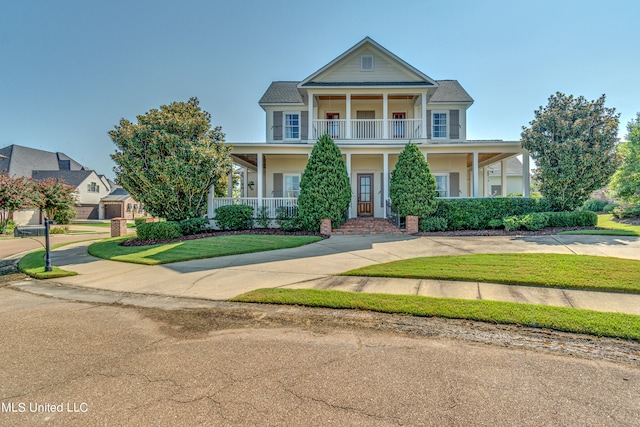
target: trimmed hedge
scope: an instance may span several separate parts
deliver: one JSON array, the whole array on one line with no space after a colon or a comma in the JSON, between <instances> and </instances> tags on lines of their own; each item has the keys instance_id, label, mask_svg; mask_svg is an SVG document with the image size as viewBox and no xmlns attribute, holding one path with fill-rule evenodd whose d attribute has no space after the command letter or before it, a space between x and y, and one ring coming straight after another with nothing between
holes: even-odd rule
<instances>
[{"instance_id":1,"label":"trimmed hedge","mask_svg":"<svg viewBox=\"0 0 640 427\"><path fill-rule=\"evenodd\" d=\"M137 237L142 240L162 240L180 237L183 236L179 223L172 221L168 221L162 222L143 223L136 227Z\"/></svg>"},{"instance_id":2,"label":"trimmed hedge","mask_svg":"<svg viewBox=\"0 0 640 427\"><path fill-rule=\"evenodd\" d=\"M209 223L209 219L202 217L198 218L193 218L181 220L179 223L183 235L191 235L200 233L206 230Z\"/></svg>"},{"instance_id":3,"label":"trimmed hedge","mask_svg":"<svg viewBox=\"0 0 640 427\"><path fill-rule=\"evenodd\" d=\"M215 211L215 218L219 227L223 230L244 230L253 228L253 217L254 211L252 207L247 205L240 204L236 205L219 206Z\"/></svg>"},{"instance_id":4,"label":"trimmed hedge","mask_svg":"<svg viewBox=\"0 0 640 427\"><path fill-rule=\"evenodd\" d=\"M425 232L429 232L444 231L447 229L447 219L440 217L436 217L431 216L419 220L419 231Z\"/></svg>"},{"instance_id":5,"label":"trimmed hedge","mask_svg":"<svg viewBox=\"0 0 640 427\"><path fill-rule=\"evenodd\" d=\"M429 217L421 218L420 222L431 221L426 218L437 217L444 218L447 223L447 230L485 229L490 228L490 221L512 216L521 215L537 212L547 212L551 210L548 202L544 199L518 198L497 198L457 199L436 199L436 211ZM421 231L425 231L425 225L421 225Z\"/></svg>"},{"instance_id":6,"label":"trimmed hedge","mask_svg":"<svg viewBox=\"0 0 640 427\"><path fill-rule=\"evenodd\" d=\"M505 230L516 230L522 228L529 230L538 230L547 227L581 227L596 226L598 222L598 217L596 213L589 211L574 211L570 212L541 212L505 217L502 222Z\"/></svg>"}]
</instances>

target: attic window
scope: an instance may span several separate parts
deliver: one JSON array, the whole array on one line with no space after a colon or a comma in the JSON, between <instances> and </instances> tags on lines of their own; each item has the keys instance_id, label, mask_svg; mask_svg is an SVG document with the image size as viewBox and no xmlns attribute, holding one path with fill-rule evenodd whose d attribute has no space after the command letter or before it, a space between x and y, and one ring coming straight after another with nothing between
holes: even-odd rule
<instances>
[{"instance_id":1,"label":"attic window","mask_svg":"<svg viewBox=\"0 0 640 427\"><path fill-rule=\"evenodd\" d=\"M374 69L374 64L373 55L362 55L361 58L361 71L373 71Z\"/></svg>"}]
</instances>

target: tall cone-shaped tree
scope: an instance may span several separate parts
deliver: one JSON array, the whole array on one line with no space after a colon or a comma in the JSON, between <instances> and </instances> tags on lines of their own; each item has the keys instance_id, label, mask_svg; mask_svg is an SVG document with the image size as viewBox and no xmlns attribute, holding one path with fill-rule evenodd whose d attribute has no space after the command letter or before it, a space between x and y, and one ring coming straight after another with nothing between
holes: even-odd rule
<instances>
[{"instance_id":1,"label":"tall cone-shaped tree","mask_svg":"<svg viewBox=\"0 0 640 427\"><path fill-rule=\"evenodd\" d=\"M399 215L402 217L409 215L421 217L427 216L435 211L436 205L435 201L436 193L436 185L435 178L431 172L428 164L423 155L416 144L409 142L400 154L395 168L391 175L389 186L389 195L393 204L397 207Z\"/></svg>"},{"instance_id":2,"label":"tall cone-shaped tree","mask_svg":"<svg viewBox=\"0 0 640 427\"><path fill-rule=\"evenodd\" d=\"M310 231L318 231L322 218L330 218L333 226L338 227L346 220L352 195L345 163L339 148L329 136L326 134L319 138L313 149L300 183L300 194L298 200L298 211L301 227Z\"/></svg>"}]
</instances>

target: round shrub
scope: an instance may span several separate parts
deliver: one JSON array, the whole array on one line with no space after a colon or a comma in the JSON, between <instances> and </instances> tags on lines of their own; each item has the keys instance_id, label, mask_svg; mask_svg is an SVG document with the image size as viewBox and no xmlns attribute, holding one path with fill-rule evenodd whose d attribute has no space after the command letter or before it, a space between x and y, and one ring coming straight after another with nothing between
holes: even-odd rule
<instances>
[{"instance_id":1,"label":"round shrub","mask_svg":"<svg viewBox=\"0 0 640 427\"><path fill-rule=\"evenodd\" d=\"M134 218L134 223L136 227L147 222L148 217L138 217Z\"/></svg>"},{"instance_id":2,"label":"round shrub","mask_svg":"<svg viewBox=\"0 0 640 427\"><path fill-rule=\"evenodd\" d=\"M247 205L239 204L237 205L230 205L218 207L215 211L215 218L219 227L223 230L245 230L253 228L253 215L254 211L252 207Z\"/></svg>"},{"instance_id":3,"label":"round shrub","mask_svg":"<svg viewBox=\"0 0 640 427\"><path fill-rule=\"evenodd\" d=\"M440 217L433 217L429 217L421 218L419 221L419 230L423 232L430 232L445 231L447 228L447 219Z\"/></svg>"},{"instance_id":4,"label":"round shrub","mask_svg":"<svg viewBox=\"0 0 640 427\"><path fill-rule=\"evenodd\" d=\"M182 235L191 235L200 233L206 230L206 229L209 224L209 219L202 217L200 218L193 218L182 220L179 223L181 229Z\"/></svg>"},{"instance_id":5,"label":"round shrub","mask_svg":"<svg viewBox=\"0 0 640 427\"><path fill-rule=\"evenodd\" d=\"M179 223L172 221L168 221L164 222L157 222L140 224L136 229L138 238L142 240L164 240L176 238L182 236L182 234Z\"/></svg>"},{"instance_id":6,"label":"round shrub","mask_svg":"<svg viewBox=\"0 0 640 427\"><path fill-rule=\"evenodd\" d=\"M602 212L607 204L605 201L597 199L590 199L586 201L582 207L582 210L596 212Z\"/></svg>"}]
</instances>

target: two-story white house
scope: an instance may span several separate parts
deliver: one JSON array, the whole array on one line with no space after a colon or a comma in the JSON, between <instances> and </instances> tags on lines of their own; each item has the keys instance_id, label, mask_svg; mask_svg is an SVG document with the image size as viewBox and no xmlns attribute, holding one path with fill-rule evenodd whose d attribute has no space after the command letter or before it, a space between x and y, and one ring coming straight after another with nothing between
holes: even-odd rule
<instances>
[{"instance_id":1,"label":"two-story white house","mask_svg":"<svg viewBox=\"0 0 640 427\"><path fill-rule=\"evenodd\" d=\"M439 197L483 197L491 195L487 172L490 165L501 164L502 195L506 195L506 161L521 154L523 161L522 195L529 196L529 156L518 141L486 140L467 140L467 109L475 102L456 80L435 80L410 65L371 39L367 37L302 81L277 81L272 83L259 101L266 114L266 142L247 143L239 142L232 143L232 160L244 170L240 202L257 207L268 206L272 217L278 205L295 203L302 174L316 140L325 133L332 137L342 152L350 178L353 196L349 212L349 218L367 216L384 217L389 185L389 177L405 144L410 141L416 143L426 158L435 177ZM213 218L215 207L234 202L229 198L215 198L211 194L208 215Z\"/></svg>"}]
</instances>

